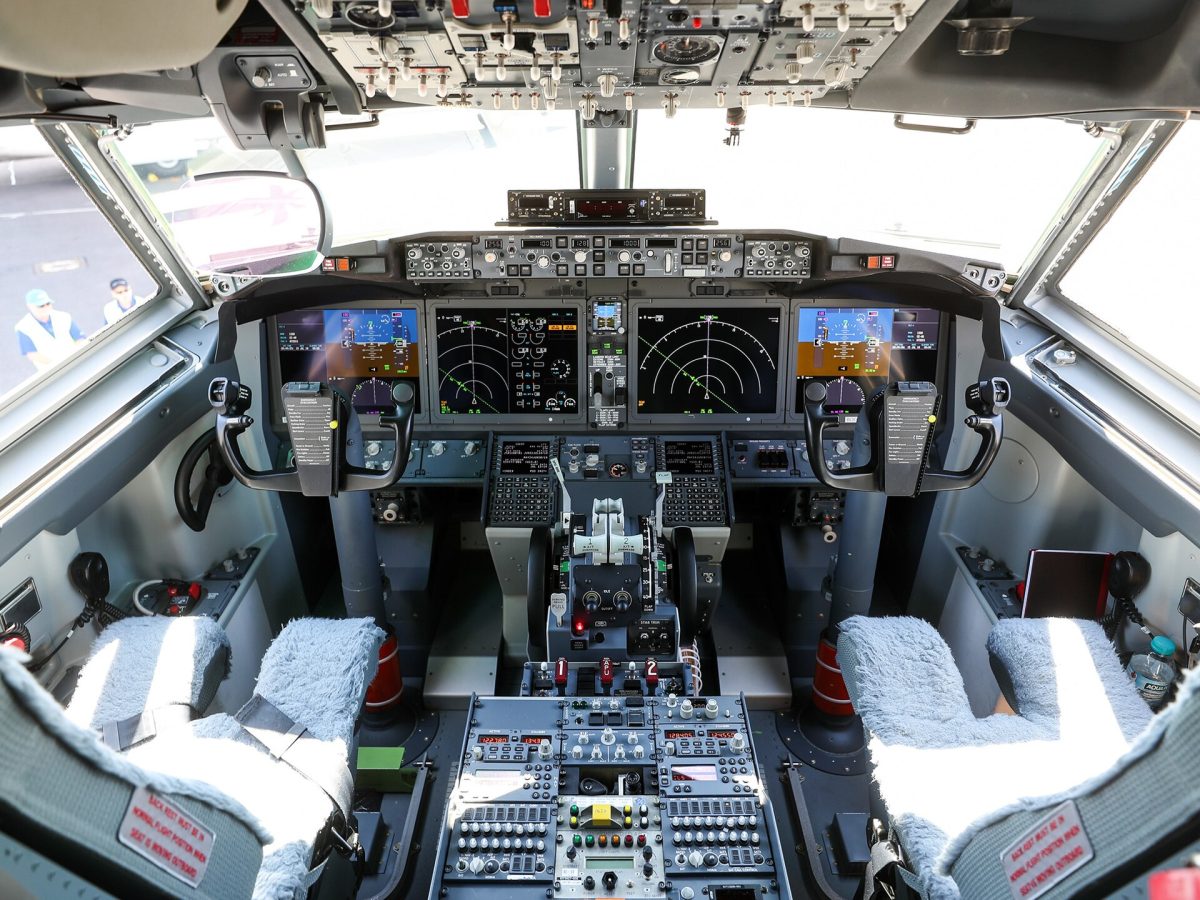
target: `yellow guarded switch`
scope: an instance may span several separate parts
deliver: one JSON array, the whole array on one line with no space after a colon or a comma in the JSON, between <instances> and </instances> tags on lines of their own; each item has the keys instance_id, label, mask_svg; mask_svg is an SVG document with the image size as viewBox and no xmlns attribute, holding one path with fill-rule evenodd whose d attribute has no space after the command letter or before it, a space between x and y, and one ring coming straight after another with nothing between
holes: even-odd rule
<instances>
[{"instance_id":1,"label":"yellow guarded switch","mask_svg":"<svg viewBox=\"0 0 1200 900\"><path fill-rule=\"evenodd\" d=\"M591 824L598 827L612 825L612 808L610 804L595 803L592 807L592 817Z\"/></svg>"}]
</instances>

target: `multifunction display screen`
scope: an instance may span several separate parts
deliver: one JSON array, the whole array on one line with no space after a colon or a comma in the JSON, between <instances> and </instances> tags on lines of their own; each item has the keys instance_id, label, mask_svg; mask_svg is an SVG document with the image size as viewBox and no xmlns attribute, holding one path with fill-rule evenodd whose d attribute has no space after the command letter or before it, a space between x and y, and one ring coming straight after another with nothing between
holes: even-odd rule
<instances>
[{"instance_id":1,"label":"multifunction display screen","mask_svg":"<svg viewBox=\"0 0 1200 900\"><path fill-rule=\"evenodd\" d=\"M571 414L578 413L580 332L577 310L560 308L437 308L436 315L438 407L442 415Z\"/></svg>"},{"instance_id":2,"label":"multifunction display screen","mask_svg":"<svg viewBox=\"0 0 1200 900\"><path fill-rule=\"evenodd\" d=\"M637 311L637 338L634 350L638 378L635 413L643 415L768 415L776 413L781 307L708 308L680 308L644 306Z\"/></svg>"},{"instance_id":3,"label":"multifunction display screen","mask_svg":"<svg viewBox=\"0 0 1200 900\"><path fill-rule=\"evenodd\" d=\"M921 308L828 308L800 308L797 319L797 387L796 412L804 412L804 383L811 378L820 378L827 383L826 411L854 417L860 412L867 397L881 386L894 381L936 381L940 315L937 311Z\"/></svg>"},{"instance_id":4,"label":"multifunction display screen","mask_svg":"<svg viewBox=\"0 0 1200 900\"><path fill-rule=\"evenodd\" d=\"M504 441L501 448L500 475L541 475L548 474L550 470L550 445L548 441Z\"/></svg>"},{"instance_id":5,"label":"multifunction display screen","mask_svg":"<svg viewBox=\"0 0 1200 900\"><path fill-rule=\"evenodd\" d=\"M674 475L710 475L715 473L712 445L707 441L691 441L667 440L663 445L665 468Z\"/></svg>"},{"instance_id":6,"label":"multifunction display screen","mask_svg":"<svg viewBox=\"0 0 1200 900\"><path fill-rule=\"evenodd\" d=\"M364 414L391 414L395 407L391 391L397 381L410 381L415 392L419 409L420 355L417 312L413 309L310 309L281 313L275 319L281 383L305 381L324 382L347 396L356 412Z\"/></svg>"}]
</instances>

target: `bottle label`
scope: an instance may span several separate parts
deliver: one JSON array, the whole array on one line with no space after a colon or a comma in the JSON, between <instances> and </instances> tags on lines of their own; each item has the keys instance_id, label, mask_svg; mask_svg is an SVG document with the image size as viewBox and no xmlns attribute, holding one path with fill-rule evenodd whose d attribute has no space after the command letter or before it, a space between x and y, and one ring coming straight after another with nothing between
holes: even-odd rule
<instances>
[{"instance_id":1,"label":"bottle label","mask_svg":"<svg viewBox=\"0 0 1200 900\"><path fill-rule=\"evenodd\" d=\"M1134 674L1134 687L1151 706L1157 706L1164 698L1168 686L1165 682L1147 677L1141 674Z\"/></svg>"}]
</instances>

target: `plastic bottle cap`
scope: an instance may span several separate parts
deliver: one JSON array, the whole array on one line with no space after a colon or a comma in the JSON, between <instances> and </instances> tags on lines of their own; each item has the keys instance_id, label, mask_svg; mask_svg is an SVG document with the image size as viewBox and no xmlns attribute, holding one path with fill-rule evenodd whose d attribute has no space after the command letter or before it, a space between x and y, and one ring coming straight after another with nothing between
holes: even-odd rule
<instances>
[{"instance_id":1,"label":"plastic bottle cap","mask_svg":"<svg viewBox=\"0 0 1200 900\"><path fill-rule=\"evenodd\" d=\"M1172 639L1166 636L1158 635L1151 640L1150 646L1151 652L1157 655L1168 658L1172 657L1176 650L1176 646Z\"/></svg>"}]
</instances>

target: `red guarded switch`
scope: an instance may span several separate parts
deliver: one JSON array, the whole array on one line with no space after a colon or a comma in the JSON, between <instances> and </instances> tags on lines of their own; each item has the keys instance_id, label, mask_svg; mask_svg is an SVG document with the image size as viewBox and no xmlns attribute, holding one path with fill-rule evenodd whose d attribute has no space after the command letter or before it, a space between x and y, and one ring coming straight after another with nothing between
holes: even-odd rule
<instances>
[{"instance_id":1,"label":"red guarded switch","mask_svg":"<svg viewBox=\"0 0 1200 900\"><path fill-rule=\"evenodd\" d=\"M556 661L555 665L554 680L555 685L559 687L566 687L568 679L568 666L566 658L560 656Z\"/></svg>"},{"instance_id":2,"label":"red guarded switch","mask_svg":"<svg viewBox=\"0 0 1200 900\"><path fill-rule=\"evenodd\" d=\"M533 4L534 16L537 18L548 18L551 14L551 5L550 0L534 0Z\"/></svg>"},{"instance_id":3,"label":"red guarded switch","mask_svg":"<svg viewBox=\"0 0 1200 900\"><path fill-rule=\"evenodd\" d=\"M451 0L451 4L452 12L455 18L464 19L468 17L470 13L469 8L469 0Z\"/></svg>"},{"instance_id":4,"label":"red guarded switch","mask_svg":"<svg viewBox=\"0 0 1200 900\"><path fill-rule=\"evenodd\" d=\"M613 663L610 657L605 657L601 659L600 670L600 680L602 685L606 687L611 686L614 678Z\"/></svg>"}]
</instances>

